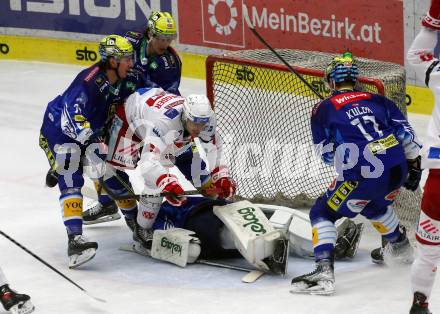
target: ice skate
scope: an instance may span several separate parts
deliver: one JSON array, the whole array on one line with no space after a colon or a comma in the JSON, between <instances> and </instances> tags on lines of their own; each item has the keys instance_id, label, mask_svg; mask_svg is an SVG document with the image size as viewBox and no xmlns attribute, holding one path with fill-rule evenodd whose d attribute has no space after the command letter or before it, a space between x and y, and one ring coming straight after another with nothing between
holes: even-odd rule
<instances>
[{"instance_id":1,"label":"ice skate","mask_svg":"<svg viewBox=\"0 0 440 314\"><path fill-rule=\"evenodd\" d=\"M68 247L69 264L69 268L75 268L89 261L95 256L98 245L96 242L88 242L83 235L77 235L73 236L69 236Z\"/></svg>"},{"instance_id":2,"label":"ice skate","mask_svg":"<svg viewBox=\"0 0 440 314\"><path fill-rule=\"evenodd\" d=\"M34 306L30 300L29 296L25 294L20 294L13 290L12 291L7 284L0 287L0 299L2 304L6 311L8 311L13 314L25 314L30 313L34 311Z\"/></svg>"},{"instance_id":3,"label":"ice skate","mask_svg":"<svg viewBox=\"0 0 440 314\"><path fill-rule=\"evenodd\" d=\"M406 233L404 233L401 240L393 243L389 242L383 250L383 254L384 262L388 264L398 263L403 264L411 264L414 260L414 252L412 247L407 237L406 238Z\"/></svg>"},{"instance_id":4,"label":"ice skate","mask_svg":"<svg viewBox=\"0 0 440 314\"><path fill-rule=\"evenodd\" d=\"M134 219L130 219L126 217L124 217L126 224L133 233L135 228L136 222L136 220Z\"/></svg>"},{"instance_id":5,"label":"ice skate","mask_svg":"<svg viewBox=\"0 0 440 314\"><path fill-rule=\"evenodd\" d=\"M426 302L426 298L427 299L425 295L419 292L415 292L414 295L413 302L412 306L410 310L410 314L431 314L431 313L428 308L428 302Z\"/></svg>"},{"instance_id":6,"label":"ice skate","mask_svg":"<svg viewBox=\"0 0 440 314\"><path fill-rule=\"evenodd\" d=\"M333 263L329 260L321 260L316 263L316 269L312 272L292 279L290 292L293 293L309 294L324 295L328 295L333 294L335 290L334 283L335 283Z\"/></svg>"},{"instance_id":7,"label":"ice skate","mask_svg":"<svg viewBox=\"0 0 440 314\"><path fill-rule=\"evenodd\" d=\"M383 253L384 249L382 246L371 251L371 258L373 263L378 264L383 264L384 262Z\"/></svg>"},{"instance_id":8,"label":"ice skate","mask_svg":"<svg viewBox=\"0 0 440 314\"><path fill-rule=\"evenodd\" d=\"M90 225L117 220L121 218L121 216L118 211L118 207L114 201L112 201L104 205L99 202L97 202L90 208L83 213L83 225Z\"/></svg>"},{"instance_id":9,"label":"ice skate","mask_svg":"<svg viewBox=\"0 0 440 314\"><path fill-rule=\"evenodd\" d=\"M142 228L139 224L135 223L134 228L133 237L134 243L134 247L133 245L134 250L143 255L151 256L151 249L153 238L153 230L149 229Z\"/></svg>"}]
</instances>

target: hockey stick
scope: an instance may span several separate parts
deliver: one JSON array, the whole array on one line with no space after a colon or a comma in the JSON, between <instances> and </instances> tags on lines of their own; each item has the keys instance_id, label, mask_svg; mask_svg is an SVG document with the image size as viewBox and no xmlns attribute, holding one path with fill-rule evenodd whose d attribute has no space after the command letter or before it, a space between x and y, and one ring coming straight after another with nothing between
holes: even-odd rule
<instances>
[{"instance_id":1,"label":"hockey stick","mask_svg":"<svg viewBox=\"0 0 440 314\"><path fill-rule=\"evenodd\" d=\"M279 53L275 51L275 49L270 46L265 40L256 30L249 17L247 8L245 4L242 5L243 16L244 20L245 20L248 27L251 31L259 40L265 46L287 67L289 71L299 78L313 93L321 99L325 99L324 98L310 83L305 80L303 76L299 73L291 66L285 60Z\"/></svg>"},{"instance_id":2,"label":"hockey stick","mask_svg":"<svg viewBox=\"0 0 440 314\"><path fill-rule=\"evenodd\" d=\"M92 295L86 290L62 273L38 256L25 247L19 243L2 231L0 229L0 234L26 252L52 270L58 274L78 288L90 297L100 302L106 303L107 302L103 299L99 298Z\"/></svg>"},{"instance_id":3,"label":"hockey stick","mask_svg":"<svg viewBox=\"0 0 440 314\"><path fill-rule=\"evenodd\" d=\"M98 181L99 181L100 185L102 185L106 192L112 199L117 200L135 199L138 200L142 197L159 197L172 196L175 194L168 192L163 192L156 194L135 194L131 189L130 194L132 195L118 195L115 193L109 188L107 186L105 182L101 177ZM186 191L181 195L187 196L196 195L200 195L202 191L194 190L188 190L190 191ZM210 189L208 190L204 190L209 194L213 194L219 192L217 189Z\"/></svg>"}]
</instances>

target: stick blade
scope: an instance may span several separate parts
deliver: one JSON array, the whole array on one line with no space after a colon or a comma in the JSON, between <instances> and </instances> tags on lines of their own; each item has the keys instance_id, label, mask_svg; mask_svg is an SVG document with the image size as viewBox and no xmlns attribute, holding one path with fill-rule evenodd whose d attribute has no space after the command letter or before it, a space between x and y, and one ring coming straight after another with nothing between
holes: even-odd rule
<instances>
[{"instance_id":1,"label":"stick blade","mask_svg":"<svg viewBox=\"0 0 440 314\"><path fill-rule=\"evenodd\" d=\"M254 270L244 275L241 279L241 281L245 283L252 283L259 279L259 278L265 274L266 273L260 270Z\"/></svg>"}]
</instances>

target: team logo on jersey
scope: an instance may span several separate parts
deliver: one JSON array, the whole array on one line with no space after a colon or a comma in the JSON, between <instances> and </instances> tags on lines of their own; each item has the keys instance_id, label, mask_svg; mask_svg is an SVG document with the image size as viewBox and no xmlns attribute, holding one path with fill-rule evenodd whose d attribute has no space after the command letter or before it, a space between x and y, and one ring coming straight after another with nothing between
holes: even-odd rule
<instances>
[{"instance_id":1,"label":"team logo on jersey","mask_svg":"<svg viewBox=\"0 0 440 314\"><path fill-rule=\"evenodd\" d=\"M429 147L428 154L428 159L440 159L440 148L436 147L431 147L433 146Z\"/></svg>"},{"instance_id":2,"label":"team logo on jersey","mask_svg":"<svg viewBox=\"0 0 440 314\"><path fill-rule=\"evenodd\" d=\"M370 201L368 200L351 199L347 201L347 206L351 211L355 213L359 213L367 206Z\"/></svg>"},{"instance_id":3,"label":"team logo on jersey","mask_svg":"<svg viewBox=\"0 0 440 314\"><path fill-rule=\"evenodd\" d=\"M149 65L150 69L155 70L160 66L156 63L158 62L153 61L150 65L150 67Z\"/></svg>"},{"instance_id":4,"label":"team logo on jersey","mask_svg":"<svg viewBox=\"0 0 440 314\"><path fill-rule=\"evenodd\" d=\"M172 119L176 118L179 114L179 112L175 109L171 109L167 110L164 114L166 116L170 119Z\"/></svg>"},{"instance_id":5,"label":"team logo on jersey","mask_svg":"<svg viewBox=\"0 0 440 314\"><path fill-rule=\"evenodd\" d=\"M328 188L331 192L332 191L335 189L337 181L338 180L334 179Z\"/></svg>"},{"instance_id":6,"label":"team logo on jersey","mask_svg":"<svg viewBox=\"0 0 440 314\"><path fill-rule=\"evenodd\" d=\"M9 46L5 43L0 43L0 51L1 53L6 55L7 54L8 54L10 50Z\"/></svg>"},{"instance_id":7,"label":"team logo on jersey","mask_svg":"<svg viewBox=\"0 0 440 314\"><path fill-rule=\"evenodd\" d=\"M427 232L432 234L436 234L439 232L439 228L437 228L435 224L430 220L432 219L426 219L422 221L419 224L420 227Z\"/></svg>"},{"instance_id":8,"label":"team logo on jersey","mask_svg":"<svg viewBox=\"0 0 440 314\"><path fill-rule=\"evenodd\" d=\"M397 197L400 191L400 189L396 189L385 196L385 200L392 201L394 201Z\"/></svg>"},{"instance_id":9,"label":"team logo on jersey","mask_svg":"<svg viewBox=\"0 0 440 314\"><path fill-rule=\"evenodd\" d=\"M337 211L342 204L357 186L358 184L357 182L353 181L346 181L342 183L330 197L327 202L328 206L335 211Z\"/></svg>"},{"instance_id":10,"label":"team logo on jersey","mask_svg":"<svg viewBox=\"0 0 440 314\"><path fill-rule=\"evenodd\" d=\"M369 148L373 155L383 152L390 148L398 145L399 143L397 139L395 138L394 134L391 134L385 138L379 139L371 142L367 144L368 148Z\"/></svg>"},{"instance_id":11,"label":"team logo on jersey","mask_svg":"<svg viewBox=\"0 0 440 314\"><path fill-rule=\"evenodd\" d=\"M417 230L416 237L418 241L424 244L436 245L440 245L440 221L435 220L429 217L425 212L421 211Z\"/></svg>"},{"instance_id":12,"label":"team logo on jersey","mask_svg":"<svg viewBox=\"0 0 440 314\"><path fill-rule=\"evenodd\" d=\"M333 96L330 100L334 106L336 110L339 110L346 105L355 102L364 100L371 99L372 95L370 93L360 92L352 92L348 93L344 93Z\"/></svg>"}]
</instances>

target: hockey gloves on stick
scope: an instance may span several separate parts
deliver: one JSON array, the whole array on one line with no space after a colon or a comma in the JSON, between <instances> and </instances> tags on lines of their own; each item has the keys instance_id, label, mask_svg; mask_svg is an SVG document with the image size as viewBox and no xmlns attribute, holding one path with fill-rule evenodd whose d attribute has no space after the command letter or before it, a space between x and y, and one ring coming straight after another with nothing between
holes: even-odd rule
<instances>
[{"instance_id":1,"label":"hockey gloves on stick","mask_svg":"<svg viewBox=\"0 0 440 314\"><path fill-rule=\"evenodd\" d=\"M407 160L408 170L408 175L407 179L404 184L404 187L409 190L414 191L418 188L422 173L421 164L421 158L419 155L417 158L413 159L409 159Z\"/></svg>"},{"instance_id":2,"label":"hockey gloves on stick","mask_svg":"<svg viewBox=\"0 0 440 314\"><path fill-rule=\"evenodd\" d=\"M227 167L221 166L214 169L211 174L212 181L214 185L218 192L218 198L223 199L228 199L232 198L235 194L236 190L236 184L234 180L230 176Z\"/></svg>"},{"instance_id":3,"label":"hockey gloves on stick","mask_svg":"<svg viewBox=\"0 0 440 314\"><path fill-rule=\"evenodd\" d=\"M426 27L433 30L440 30L440 0L431 0L431 5L429 11L422 21L422 26Z\"/></svg>"},{"instance_id":4,"label":"hockey gloves on stick","mask_svg":"<svg viewBox=\"0 0 440 314\"><path fill-rule=\"evenodd\" d=\"M157 181L157 186L162 189L163 192L168 193L165 197L168 202L172 205L176 206L180 206L186 203L187 199L184 195L184 191L182 187L179 183L176 176L170 174L166 174L159 177Z\"/></svg>"}]
</instances>

